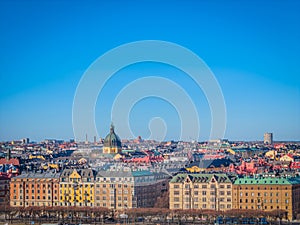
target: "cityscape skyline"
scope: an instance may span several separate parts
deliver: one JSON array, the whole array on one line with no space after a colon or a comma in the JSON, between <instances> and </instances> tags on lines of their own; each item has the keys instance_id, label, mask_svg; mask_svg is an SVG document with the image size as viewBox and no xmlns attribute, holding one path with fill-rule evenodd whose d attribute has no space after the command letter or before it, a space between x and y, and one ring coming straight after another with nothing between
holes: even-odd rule
<instances>
[{"instance_id":1,"label":"cityscape skyline","mask_svg":"<svg viewBox=\"0 0 300 225\"><path fill-rule=\"evenodd\" d=\"M109 50L125 43L142 40L158 40L169 41L190 49L204 61L214 74L223 93L227 114L227 124L224 138L231 140L262 141L264 133L269 132L274 134L274 141L300 141L300 70L298 65L300 48L300 16L298 12L300 8L300 1L280 1L246 1L241 4L231 1L225 3L220 1L190 1L186 3L179 1L110 2L106 1L91 4L63 1L56 2L46 1L40 2L0 1L0 28L2 32L0 39L0 55L1 65L0 80L3 85L0 91L0 141L17 140L28 137L32 140L38 141L48 138L68 140L74 138L72 124L72 106L77 86L84 73L95 60ZM111 77L99 95L95 109L96 115L95 120L100 138L106 136L111 120L111 108L118 93L127 85L134 80L149 76L159 76L173 81L184 89L193 101L199 114L200 125L200 140L208 140L211 126L211 111L204 92L182 71L171 66L153 62L145 62L131 65L120 70ZM142 99L131 111L129 122L135 137L142 136L145 140L151 136L148 122L153 118L162 117L167 126L166 140L178 140L180 127L180 117L172 105L163 99L153 97ZM89 140L92 141L94 136L87 131ZM116 132L122 128L117 123ZM137 93L143 90L137 89Z\"/></svg>"}]
</instances>

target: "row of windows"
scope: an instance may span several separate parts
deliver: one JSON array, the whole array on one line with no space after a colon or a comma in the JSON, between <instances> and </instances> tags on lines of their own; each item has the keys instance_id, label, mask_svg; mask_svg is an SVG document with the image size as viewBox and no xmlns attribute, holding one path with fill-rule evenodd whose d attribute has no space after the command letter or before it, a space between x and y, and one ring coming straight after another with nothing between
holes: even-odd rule
<instances>
[{"instance_id":1,"label":"row of windows","mask_svg":"<svg viewBox=\"0 0 300 225\"><path fill-rule=\"evenodd\" d=\"M41 196L37 196L36 199L42 199L45 200L46 198L46 196L44 196L41 198ZM35 199L35 196L31 196L31 198L28 197L30 196L25 196L25 199ZM51 196L48 196L48 200L51 200L52 199ZM54 196L53 199L57 200L57 196ZM13 199L17 199L16 195L15 197L14 195ZM23 195L22 197L21 195L19 199L23 199Z\"/></svg>"},{"instance_id":2,"label":"row of windows","mask_svg":"<svg viewBox=\"0 0 300 225\"><path fill-rule=\"evenodd\" d=\"M205 204L200 205L198 204L194 204L192 207L190 204L186 204L183 206L187 209L193 208L196 209L200 209L200 208L204 209L208 209L208 208L216 210L214 209L216 209L216 205L214 204L209 205ZM222 204L219 205L220 209L226 209L224 208L231 209L231 204L226 204L228 205ZM174 208L181 208L181 205L179 204L174 204Z\"/></svg>"},{"instance_id":3,"label":"row of windows","mask_svg":"<svg viewBox=\"0 0 300 225\"><path fill-rule=\"evenodd\" d=\"M210 195L214 195L217 193L214 191L209 191L211 192L203 191L202 190L202 195L207 195L207 193L210 193ZM231 191L226 191L228 192L222 191L220 191L219 194L221 196L225 195L225 192L227 195L231 195ZM180 191L174 191L174 195L180 195ZM185 191L184 194L187 195L191 195L192 193L188 191ZM199 192L198 191L194 191L194 195L199 195Z\"/></svg>"},{"instance_id":4,"label":"row of windows","mask_svg":"<svg viewBox=\"0 0 300 225\"><path fill-rule=\"evenodd\" d=\"M68 188L66 187L72 188L75 186L72 184L60 184L61 189L63 187ZM80 187L89 188L95 186L92 184L87 184L83 185L80 185Z\"/></svg>"},{"instance_id":5,"label":"row of windows","mask_svg":"<svg viewBox=\"0 0 300 225\"><path fill-rule=\"evenodd\" d=\"M29 205L35 206L33 205L40 206L51 206L51 203L45 204L47 203L33 202L30 204L28 203L30 202L25 202L24 205L29 206ZM53 206L58 206L58 203L53 203ZM17 202L13 202L13 205L16 206L17 204ZM23 203L23 202L19 202L19 203L22 207Z\"/></svg>"},{"instance_id":6,"label":"row of windows","mask_svg":"<svg viewBox=\"0 0 300 225\"><path fill-rule=\"evenodd\" d=\"M120 194L124 193L122 194L127 194L130 192L127 190L122 190L124 191L120 190L117 191L113 190L108 191L106 190L102 190L102 191L101 193L98 189L96 192L97 195L98 193L98 195L102 193L103 194L107 194L108 193L112 194L116 193Z\"/></svg>"},{"instance_id":7,"label":"row of windows","mask_svg":"<svg viewBox=\"0 0 300 225\"><path fill-rule=\"evenodd\" d=\"M268 189L273 190L273 189L272 185L269 189L267 187L261 188L260 187L260 186L256 187L255 186L255 190L267 190ZM248 190L248 187L246 187L240 186L239 189L242 190L243 189ZM274 188L274 190L279 190L279 187L275 187L277 188ZM288 187L285 187L284 190L288 190ZM249 189L254 190L254 188L252 187Z\"/></svg>"},{"instance_id":8,"label":"row of windows","mask_svg":"<svg viewBox=\"0 0 300 225\"><path fill-rule=\"evenodd\" d=\"M67 199L65 200L73 201L75 198L73 196L68 198L69 197L60 196L60 200ZM91 195L90 197L83 198L86 200L89 198L92 202L93 198ZM79 199L80 201L84 199L80 196Z\"/></svg>"},{"instance_id":9,"label":"row of windows","mask_svg":"<svg viewBox=\"0 0 300 225\"><path fill-rule=\"evenodd\" d=\"M272 197L273 195L274 194L278 197L279 196L279 192L276 192L276 195L275 193L269 192L271 193L265 192L263 194L264 196L268 196L268 195ZM255 193L253 192L250 193L246 192L245 193L241 192L240 193L241 198L243 195L248 196L255 196ZM289 196L289 193L287 192L286 191L284 195L287 197ZM258 191L257 196L261 196L262 193L260 191L259 193Z\"/></svg>"},{"instance_id":10,"label":"row of windows","mask_svg":"<svg viewBox=\"0 0 300 225\"><path fill-rule=\"evenodd\" d=\"M81 190L77 190L76 193L77 195L77 193L81 195L83 193L84 194L88 194L88 192L86 191L82 192ZM60 194L64 193L65 194L72 192L73 192L75 191L71 191L63 190L65 191L60 190ZM90 190L90 194L93 194L93 190Z\"/></svg>"},{"instance_id":11,"label":"row of windows","mask_svg":"<svg viewBox=\"0 0 300 225\"><path fill-rule=\"evenodd\" d=\"M183 186L187 189L190 188L195 188L193 189L200 188L200 185L196 184L193 185L187 184ZM215 189L216 187L216 185L214 184L210 184L212 185L202 185L201 188L204 189L208 188L209 186L211 189ZM224 186L226 185L219 185L219 189L220 188L222 189L226 187L230 189L231 187L231 186L229 183L228 185ZM178 184L174 185L175 190L176 189L180 188L180 185L176 185Z\"/></svg>"},{"instance_id":12,"label":"row of windows","mask_svg":"<svg viewBox=\"0 0 300 225\"><path fill-rule=\"evenodd\" d=\"M33 195L35 193L35 189L32 189L31 192ZM36 193L39 193L37 194L41 193L40 190L36 190ZM19 191L20 194L24 192L23 191L22 189L20 190ZM46 190L42 190L42 193L45 194L46 192ZM46 193L51 194L51 190L47 190L49 191ZM56 194L57 194L57 190L52 191ZM29 189L28 191L27 189L25 193L29 193ZM14 190L13 193L16 193L18 191Z\"/></svg>"},{"instance_id":13,"label":"row of windows","mask_svg":"<svg viewBox=\"0 0 300 225\"><path fill-rule=\"evenodd\" d=\"M199 198L184 198L184 201L187 202L200 202L198 201L202 200L202 202L208 202L206 201L210 200L210 202L215 202L216 200L216 198L211 198L209 199L205 197L201 198L203 199ZM228 201L226 202L231 202L231 198L219 198L218 200L219 202L223 202ZM180 198L178 197L174 197L174 202L180 202Z\"/></svg>"},{"instance_id":14,"label":"row of windows","mask_svg":"<svg viewBox=\"0 0 300 225\"><path fill-rule=\"evenodd\" d=\"M93 206L93 203L80 203L82 202L75 204L77 203L73 203L73 204L69 202L67 202L59 204L62 206L71 206L77 204L75 205L82 206Z\"/></svg>"},{"instance_id":15,"label":"row of windows","mask_svg":"<svg viewBox=\"0 0 300 225\"><path fill-rule=\"evenodd\" d=\"M25 187L27 188L31 188L29 187L34 188L35 188L35 186L38 188L46 188L46 187L50 189L52 185L51 184L45 185L47 184L30 184L32 185L26 184ZM55 184L54 183L53 187L56 188L59 186ZM19 188L21 188L24 186L21 184L20 183ZM17 184L14 184L14 188L18 187L17 186Z\"/></svg>"},{"instance_id":16,"label":"row of windows","mask_svg":"<svg viewBox=\"0 0 300 225\"><path fill-rule=\"evenodd\" d=\"M276 208L272 206L263 206L257 205L259 206L246 206L244 207L240 206L240 209L244 209L242 208L247 209L266 209L266 210L270 209L271 210ZM284 208L287 210L290 208L287 206ZM277 205L276 209L280 209L279 205L278 207Z\"/></svg>"},{"instance_id":17,"label":"row of windows","mask_svg":"<svg viewBox=\"0 0 300 225\"><path fill-rule=\"evenodd\" d=\"M264 202L264 203L278 203L280 202L279 199L273 200L274 199L270 199L269 202L268 201L267 199L264 199L263 201L260 199L254 200L256 199L240 199L240 203L257 203L255 202L259 203ZM287 203L288 205L289 201L287 198L285 201L286 205Z\"/></svg>"}]
</instances>

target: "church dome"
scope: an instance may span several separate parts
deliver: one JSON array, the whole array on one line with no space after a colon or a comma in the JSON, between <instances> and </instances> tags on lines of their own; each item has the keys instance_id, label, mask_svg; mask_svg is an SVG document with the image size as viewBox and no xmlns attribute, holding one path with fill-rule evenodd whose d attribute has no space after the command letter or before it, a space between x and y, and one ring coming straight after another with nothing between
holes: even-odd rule
<instances>
[{"instance_id":1,"label":"church dome","mask_svg":"<svg viewBox=\"0 0 300 225\"><path fill-rule=\"evenodd\" d=\"M114 127L112 124L110 128L110 132L105 138L104 143L104 147L112 148L113 147L121 148L121 141L119 137L118 137L114 131Z\"/></svg>"}]
</instances>

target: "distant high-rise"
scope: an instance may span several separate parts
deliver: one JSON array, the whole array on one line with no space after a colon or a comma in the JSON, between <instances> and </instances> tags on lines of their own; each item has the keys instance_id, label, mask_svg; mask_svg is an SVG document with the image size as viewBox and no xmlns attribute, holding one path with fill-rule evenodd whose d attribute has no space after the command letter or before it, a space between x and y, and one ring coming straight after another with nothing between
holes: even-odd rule
<instances>
[{"instance_id":1,"label":"distant high-rise","mask_svg":"<svg viewBox=\"0 0 300 225\"><path fill-rule=\"evenodd\" d=\"M265 133L264 136L264 144L273 144L273 133Z\"/></svg>"}]
</instances>

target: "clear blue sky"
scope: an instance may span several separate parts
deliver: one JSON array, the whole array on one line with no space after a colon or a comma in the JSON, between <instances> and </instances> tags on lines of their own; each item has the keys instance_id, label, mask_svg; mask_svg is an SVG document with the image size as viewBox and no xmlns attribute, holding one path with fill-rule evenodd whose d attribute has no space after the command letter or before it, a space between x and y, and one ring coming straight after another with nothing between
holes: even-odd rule
<instances>
[{"instance_id":1,"label":"clear blue sky","mask_svg":"<svg viewBox=\"0 0 300 225\"><path fill-rule=\"evenodd\" d=\"M37 141L46 138L68 139L73 137L72 122L72 107L74 94L78 83L83 73L93 61L110 49L129 42L141 40L161 40L173 42L188 48L200 56L213 71L223 91L227 109L227 128L225 137L231 140L261 140L264 132L273 132L275 140L300 140L300 1L239 1L235 0L231 1L160 1L156 0L142 1L39 1L35 0L21 1L1 0L0 5L0 84L0 140L9 140L27 137ZM177 82L190 94L200 112L200 116L202 139L207 139L210 127L210 111L205 97L183 73L156 63L127 67L115 75L109 82L99 97L96 109L97 114L96 119L99 134L103 137L109 130L111 105L115 96L129 81L146 75L160 74ZM175 110L168 103L159 99L151 98L140 102L132 111L130 122L134 134L149 137L148 122L152 116L163 116L169 127L166 139L176 139L179 121Z\"/></svg>"}]
</instances>

